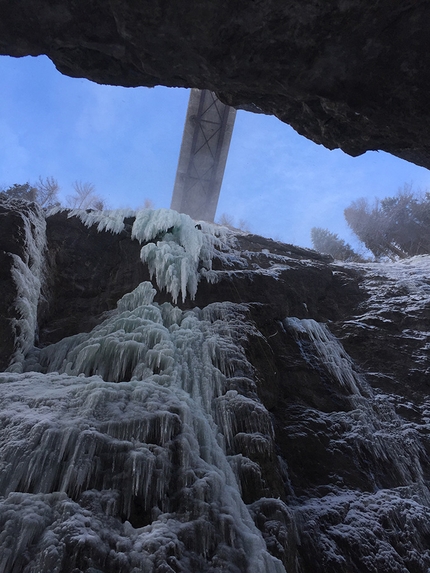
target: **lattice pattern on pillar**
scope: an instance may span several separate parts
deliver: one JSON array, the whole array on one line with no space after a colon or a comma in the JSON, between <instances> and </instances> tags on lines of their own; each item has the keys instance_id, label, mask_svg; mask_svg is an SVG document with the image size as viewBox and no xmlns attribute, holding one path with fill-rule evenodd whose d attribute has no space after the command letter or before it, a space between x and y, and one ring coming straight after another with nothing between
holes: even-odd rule
<instances>
[{"instance_id":1,"label":"lattice pattern on pillar","mask_svg":"<svg viewBox=\"0 0 430 573\"><path fill-rule=\"evenodd\" d=\"M221 103L217 98L214 93L207 90L192 90L187 113L171 208L188 214L194 218L213 221L216 210L235 118L236 110Z\"/></svg>"}]
</instances>

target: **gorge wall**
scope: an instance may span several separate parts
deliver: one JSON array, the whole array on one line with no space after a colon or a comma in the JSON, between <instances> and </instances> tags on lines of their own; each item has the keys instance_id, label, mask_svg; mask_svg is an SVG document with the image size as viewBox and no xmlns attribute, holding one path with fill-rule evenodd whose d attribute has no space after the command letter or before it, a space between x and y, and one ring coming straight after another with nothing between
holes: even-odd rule
<instances>
[{"instance_id":1,"label":"gorge wall","mask_svg":"<svg viewBox=\"0 0 430 573\"><path fill-rule=\"evenodd\" d=\"M380 149L429 168L430 124L427 99L430 88L430 77L428 61L428 31L430 24L430 7L426 1L408 1L395 5L389 0L370 2L363 0L297 0L243 1L209 0L176 2L116 0L54 0L23 0L18 4L0 0L0 54L18 56L46 54L63 74L87 78L100 83L128 86L151 86L158 85L206 88L215 91L225 103L274 115L293 126L299 133L331 149L340 148L352 155L358 155L370 149Z\"/></svg>"},{"instance_id":2,"label":"gorge wall","mask_svg":"<svg viewBox=\"0 0 430 573\"><path fill-rule=\"evenodd\" d=\"M424 256L390 264L339 264L316 252L194 221L172 211L58 212L46 217L35 204L8 202L1 205L2 229L16 229L1 236L2 267L0 409L0 572L5 573L129 573L133 572L326 573L426 573L430 565L430 551L428 327L430 294L430 257Z\"/></svg>"}]
</instances>

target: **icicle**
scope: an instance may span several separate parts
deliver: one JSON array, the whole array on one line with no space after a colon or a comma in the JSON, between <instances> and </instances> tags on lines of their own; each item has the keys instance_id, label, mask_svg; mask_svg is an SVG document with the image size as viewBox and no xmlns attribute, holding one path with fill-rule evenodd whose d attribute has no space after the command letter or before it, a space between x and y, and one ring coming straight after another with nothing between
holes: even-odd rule
<instances>
[{"instance_id":1,"label":"icicle","mask_svg":"<svg viewBox=\"0 0 430 573\"><path fill-rule=\"evenodd\" d=\"M117 235L125 229L124 219L135 217L135 211L130 209L106 210L101 211L97 210L92 210L74 209L69 211L68 212L68 218L75 216L79 218L86 227L97 225L98 232L107 231ZM56 211L50 212L47 215L55 214Z\"/></svg>"},{"instance_id":2,"label":"icicle","mask_svg":"<svg viewBox=\"0 0 430 573\"><path fill-rule=\"evenodd\" d=\"M128 310L132 311L138 307L144 305L148 305L152 303L154 298L156 294L156 290L153 288L151 283L147 282L142 282L139 286L130 293L126 294L118 301L117 306L118 310L121 312Z\"/></svg>"},{"instance_id":3,"label":"icicle","mask_svg":"<svg viewBox=\"0 0 430 573\"><path fill-rule=\"evenodd\" d=\"M96 377L88 379L55 374L28 373L0 375L0 397L4 407L0 450L3 467L0 484L0 493L6 496L11 489L20 489L23 493L11 493L0 505L0 523L8 525L0 534L0 544L4 558L2 573L18 566L21 553L25 553L35 567L46 553L46 541L50 540L49 550L60 563L66 550L63 541L66 531L69 546L94 558L96 547L104 561L120 558L117 548L124 536L128 539L125 571L131 571L130 560L137 551L139 558L136 567L145 567L169 538L174 542L187 536L189 549L207 558L215 553L219 562L227 558L225 551L241 555L248 573L285 573L281 563L268 554L263 540L241 499L233 472L224 453L218 444L210 416L170 379L170 386L161 386L154 380L109 384ZM114 518L106 525L107 516L116 508L123 521L134 517L135 497L140 500L139 512L152 514L147 527L133 528ZM168 491L174 475L180 486L174 496L179 496L181 511L173 513ZM71 500L92 496L91 513ZM96 501L104 496L103 505L112 509L97 510ZM51 571L45 563L38 571L46 573ZM220 534L222 551L217 555ZM15 400L19 391L20 401Z\"/></svg>"},{"instance_id":4,"label":"icicle","mask_svg":"<svg viewBox=\"0 0 430 573\"><path fill-rule=\"evenodd\" d=\"M249 369L244 352L236 342L243 335L240 318L247 308L237 305L218 303L203 310L182 311L166 302L161 306L153 302L154 290L150 283L143 283L119 300L117 310L91 332L64 339L29 356L26 367L47 372L0 375L0 401L3 405L0 456L4 469L0 478L0 494L21 490L36 496L49 496L53 490L65 492L67 503L91 494L97 496L112 491L109 503L121 521L141 519L147 524L139 534L140 523L131 535L141 549L139 567L165 545L166 534L174 541L186 538L190 549L207 559L214 554L221 564L230 555L242 555L247 573L285 573L282 564L268 554L263 540L241 498L235 475L222 447L225 439L245 442L258 453L263 448L269 448L273 430L268 413L257 401L226 391L229 371ZM29 527L25 543L40 548L37 532ZM171 481L177 482L174 507L183 508L177 514L172 512ZM100 536L95 523L90 520L88 534L90 539ZM242 421L230 419L235 409L242 413ZM218 417L218 402L227 404ZM48 529L53 527L53 518L48 519ZM92 552L92 540L86 550Z\"/></svg>"},{"instance_id":5,"label":"icicle","mask_svg":"<svg viewBox=\"0 0 430 573\"><path fill-rule=\"evenodd\" d=\"M227 251L234 235L226 228L204 222L196 222L187 215L164 209L155 210L145 209L136 212L129 210L103 211L69 210L68 217L76 216L88 227L96 224L98 231L109 231L117 234L124 230L124 219L133 217L132 238L142 243L141 260L148 265L151 277L155 277L158 287L170 293L175 304L180 296L184 302L187 294L194 300L198 284L202 277L212 283L217 282L217 274L212 269L212 259L216 255L223 258L223 251ZM54 214L55 210L48 214Z\"/></svg>"},{"instance_id":6,"label":"icicle","mask_svg":"<svg viewBox=\"0 0 430 573\"><path fill-rule=\"evenodd\" d=\"M37 326L37 309L42 285L45 261L44 254L46 243L46 224L44 216L37 204L31 204L21 214L24 226L25 246L25 257L23 261L17 254L12 254L14 262L12 269L12 277L15 283L17 291L17 297L15 301L15 306L20 317L11 321L16 334L16 348L10 370L21 371L24 356L33 345Z\"/></svg>"},{"instance_id":7,"label":"icicle","mask_svg":"<svg viewBox=\"0 0 430 573\"><path fill-rule=\"evenodd\" d=\"M340 385L355 394L360 394L359 386L360 384L360 376L354 371L352 361L339 342L330 332L326 325L321 324L311 319L299 319L294 317L284 318L284 324L287 329L293 332L299 342L308 339L315 350L317 358ZM301 348L305 357L312 363L313 357L302 344Z\"/></svg>"},{"instance_id":8,"label":"icicle","mask_svg":"<svg viewBox=\"0 0 430 573\"><path fill-rule=\"evenodd\" d=\"M148 264L151 276L155 275L156 281L160 289L165 289L170 293L175 304L180 294L184 302L187 291L193 300L195 296L199 280L204 273L211 270L211 263L216 245L221 246L221 241L217 238L218 228L214 226L205 225L203 230L201 223L197 226L189 216L172 211L160 209L156 211L146 210L139 212L133 225L132 236L142 243L148 243L142 248L141 255L142 261ZM209 279L213 281L214 277L210 275Z\"/></svg>"}]
</instances>

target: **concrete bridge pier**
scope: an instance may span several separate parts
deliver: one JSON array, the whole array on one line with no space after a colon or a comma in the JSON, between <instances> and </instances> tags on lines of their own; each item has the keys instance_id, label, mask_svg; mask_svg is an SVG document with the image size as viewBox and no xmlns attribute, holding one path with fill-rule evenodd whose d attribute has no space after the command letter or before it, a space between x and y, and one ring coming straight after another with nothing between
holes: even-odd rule
<instances>
[{"instance_id":1,"label":"concrete bridge pier","mask_svg":"<svg viewBox=\"0 0 430 573\"><path fill-rule=\"evenodd\" d=\"M216 211L233 129L237 109L225 105L218 100L214 93L208 90L192 89L190 96L185 123L174 189L170 208L189 215L194 219L213 222Z\"/></svg>"}]
</instances>

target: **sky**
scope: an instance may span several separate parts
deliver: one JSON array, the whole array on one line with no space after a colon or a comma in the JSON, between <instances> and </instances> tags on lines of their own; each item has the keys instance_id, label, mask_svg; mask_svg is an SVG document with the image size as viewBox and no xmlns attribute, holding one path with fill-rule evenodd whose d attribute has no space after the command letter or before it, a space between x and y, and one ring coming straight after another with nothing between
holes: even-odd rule
<instances>
[{"instance_id":1,"label":"sky","mask_svg":"<svg viewBox=\"0 0 430 573\"><path fill-rule=\"evenodd\" d=\"M60 199L65 203L75 181L92 183L109 208L141 208L148 198L156 208L169 208L172 194L189 94L189 90L174 88L129 88L99 85L84 79L71 78L61 75L47 57L12 58L0 55L0 187L7 187L15 183L36 182L39 178L54 177L61 187ZM369 152L355 159L338 150L331 151L308 140L274 117L238 111L217 212L216 221L224 212L236 223L243 219L252 233L311 248L310 231L314 226L327 228L357 248L358 244L344 220L343 210L359 197L367 197L370 201L392 195L406 183L419 192L430 188L430 171L382 152Z\"/></svg>"}]
</instances>

